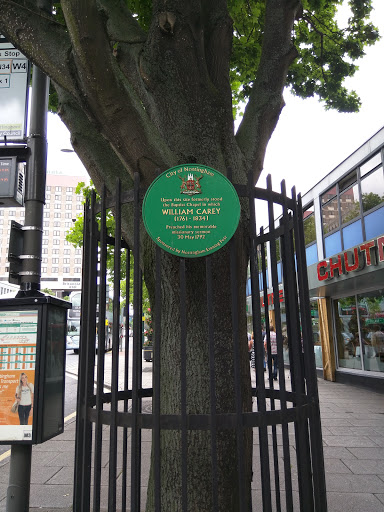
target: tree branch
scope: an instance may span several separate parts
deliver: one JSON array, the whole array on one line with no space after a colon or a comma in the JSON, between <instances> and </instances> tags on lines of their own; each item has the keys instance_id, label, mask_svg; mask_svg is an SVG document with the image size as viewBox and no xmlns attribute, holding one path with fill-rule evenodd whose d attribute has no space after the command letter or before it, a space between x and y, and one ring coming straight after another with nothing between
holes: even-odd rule
<instances>
[{"instance_id":1,"label":"tree branch","mask_svg":"<svg viewBox=\"0 0 384 512\"><path fill-rule=\"evenodd\" d=\"M96 123L100 132L110 143L122 161L126 163L126 169L130 171L135 170L141 172L144 182L149 184L155 176L155 170L158 166L163 168L174 161L174 156L169 150L160 134L150 121L128 80L123 75L113 52L105 26L105 14L98 11L95 1L62 0L62 6L68 29L75 49L73 58L79 85L83 95L82 104L88 114ZM135 125L135 132L130 128Z\"/></svg>"},{"instance_id":2,"label":"tree branch","mask_svg":"<svg viewBox=\"0 0 384 512\"><path fill-rule=\"evenodd\" d=\"M29 2L20 3L10 0L0 0L0 31L21 51L46 74L62 87L75 96L76 92L75 84L72 79L68 59L68 55L71 49L71 42L65 27L58 23L51 17L40 10L34 5Z\"/></svg>"},{"instance_id":3,"label":"tree branch","mask_svg":"<svg viewBox=\"0 0 384 512\"><path fill-rule=\"evenodd\" d=\"M146 40L146 34L139 25L137 21L133 18L132 14L127 7L125 2L121 0L112 3L110 0L97 0L100 7L107 18L106 26L108 35L111 41L128 43L132 44L139 43L144 43Z\"/></svg>"},{"instance_id":4,"label":"tree branch","mask_svg":"<svg viewBox=\"0 0 384 512\"><path fill-rule=\"evenodd\" d=\"M265 29L260 63L248 104L245 110L243 120L237 132L236 139L248 163L249 167L253 169L255 184L262 170L267 144L277 123L281 111L284 105L284 101L282 95L285 84L289 66L297 56L297 52L292 43L291 36L294 21L301 4L295 0L267 0L266 10Z\"/></svg>"},{"instance_id":5,"label":"tree branch","mask_svg":"<svg viewBox=\"0 0 384 512\"><path fill-rule=\"evenodd\" d=\"M231 88L229 79L230 61L231 57L233 25L227 9L227 1L219 0L209 0L211 1L202 3L203 15L205 20L204 25L205 53L206 63L211 81L221 95L224 102L231 112Z\"/></svg>"},{"instance_id":6,"label":"tree branch","mask_svg":"<svg viewBox=\"0 0 384 512\"><path fill-rule=\"evenodd\" d=\"M81 105L69 94L66 91L55 85L59 101L59 105L58 114L69 130L71 134L71 141L72 145L91 178L97 190L101 192L105 184L108 194L113 195L115 192L115 185L118 177L121 181L122 190L125 192L133 188L133 180L126 171L126 167L120 160L113 150L110 144L103 138L100 135L96 125L85 115ZM123 215L122 222L122 226L125 240L133 247L133 215ZM125 205L124 210L130 209L130 205Z\"/></svg>"}]
</instances>

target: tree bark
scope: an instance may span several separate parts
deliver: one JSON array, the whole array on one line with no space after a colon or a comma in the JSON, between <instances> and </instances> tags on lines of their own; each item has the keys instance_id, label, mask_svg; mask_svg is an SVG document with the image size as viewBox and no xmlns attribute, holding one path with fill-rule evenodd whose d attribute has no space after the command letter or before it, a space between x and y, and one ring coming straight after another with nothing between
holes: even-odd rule
<instances>
[{"instance_id":1,"label":"tree bark","mask_svg":"<svg viewBox=\"0 0 384 512\"><path fill-rule=\"evenodd\" d=\"M182 361L182 346L185 342L186 360L186 412L191 415L211 413L210 379L210 368L207 301L206 258L185 260L186 322L186 338L182 339L180 308L182 298L180 290L180 258L162 252L161 340L160 347L154 345L154 350L160 350L160 400L161 414L181 415L182 393L181 375ZM241 412L250 412L252 407L245 305L245 290L247 266L247 252L244 248L243 237L238 234L234 240L212 255L212 277L213 287L212 306L214 326L213 342L215 358L214 365L216 414L236 413L235 379L238 378L241 389ZM217 466L214 470L218 481L218 510L222 512L234 512L239 510L239 496L243 493L244 502L249 506L252 471L252 429L243 434L244 451L242 460L237 459L237 434L235 429L222 429L218 419L217 442ZM187 435L187 483L188 511L211 512L213 508L212 488L213 482L212 468L211 435L209 430L188 430ZM161 434L161 508L171 512L182 510L182 442L180 432L163 430ZM147 501L147 512L154 511L154 481L153 455ZM231 243L235 245L235 275L231 275ZM237 319L232 308L233 292L239 307ZM239 463L244 470L244 489L239 482ZM154 278L152 263L145 271L148 280ZM239 350L240 368L235 368L234 350ZM150 286L151 296L154 289Z\"/></svg>"}]
</instances>

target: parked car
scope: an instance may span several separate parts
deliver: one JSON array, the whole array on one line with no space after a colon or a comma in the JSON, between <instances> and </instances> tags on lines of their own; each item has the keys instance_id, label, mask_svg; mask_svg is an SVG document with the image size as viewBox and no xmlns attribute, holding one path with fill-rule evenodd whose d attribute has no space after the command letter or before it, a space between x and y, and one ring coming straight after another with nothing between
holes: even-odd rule
<instances>
[{"instance_id":1,"label":"parked car","mask_svg":"<svg viewBox=\"0 0 384 512\"><path fill-rule=\"evenodd\" d=\"M76 355L79 351L79 347L80 337L79 335L67 335L66 340L66 350L73 350L73 351Z\"/></svg>"}]
</instances>

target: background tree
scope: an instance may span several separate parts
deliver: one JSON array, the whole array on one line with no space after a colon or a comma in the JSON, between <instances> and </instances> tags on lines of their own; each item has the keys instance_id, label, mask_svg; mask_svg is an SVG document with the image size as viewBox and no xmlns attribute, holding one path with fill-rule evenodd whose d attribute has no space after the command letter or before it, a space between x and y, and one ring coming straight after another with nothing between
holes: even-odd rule
<instances>
[{"instance_id":1,"label":"background tree","mask_svg":"<svg viewBox=\"0 0 384 512\"><path fill-rule=\"evenodd\" d=\"M325 106L347 112L359 108L358 94L346 90L342 81L356 70L355 60L363 55L365 46L377 40L378 34L369 21L371 0L351 0L351 15L347 29L340 30L334 17L341 0L215 0L200 2L196 0L128 0L62 0L53 13L41 12L33 0L0 0L0 31L51 78L57 95L55 99L58 113L69 129L73 146L100 191L103 184L113 194L115 179L119 176L125 189L131 189L133 173L139 172L143 189L151 184L157 172L182 163L202 163L225 173L231 165L235 182L246 185L248 172L252 171L254 184L261 173L266 148L284 105L283 90L289 84L294 93L306 97L317 95ZM208 413L210 408L207 335L206 296L204 258L186 262L188 327L187 340L187 413ZM234 411L231 307L228 245L212 255L214 288L213 297L217 407L218 413ZM162 259L162 344L161 413L178 413L180 406L180 384L178 380L180 359L179 290L178 259L164 252ZM189 501L198 512L212 511L208 433L194 432L189 435L188 458L188 485ZM243 406L245 411L252 409L246 336L245 286L248 257L248 209L243 201L241 219L235 238L240 308L239 344L242 352ZM228 512L237 509L239 491L236 470L236 439L234 433L218 431L218 454L219 510ZM164 510L181 510L180 436L162 432L162 504ZM154 310L154 246L142 227L141 263ZM132 245L132 217L129 206L124 206L122 221L126 240ZM245 499L250 500L252 441L248 436L246 443L248 458L245 462L248 493ZM233 111L241 100L248 102L239 129L234 133ZM152 495L150 483L147 504L151 511Z\"/></svg>"}]
</instances>

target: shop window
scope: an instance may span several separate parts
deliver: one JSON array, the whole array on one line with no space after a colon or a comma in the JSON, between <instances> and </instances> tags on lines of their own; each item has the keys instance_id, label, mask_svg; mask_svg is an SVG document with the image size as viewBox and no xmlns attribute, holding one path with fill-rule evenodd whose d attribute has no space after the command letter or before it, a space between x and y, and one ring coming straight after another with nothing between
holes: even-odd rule
<instances>
[{"instance_id":1,"label":"shop window","mask_svg":"<svg viewBox=\"0 0 384 512\"><path fill-rule=\"evenodd\" d=\"M364 221L365 219L365 225L366 235L367 241L375 237L382 235L384 232L384 207L383 207L365 216Z\"/></svg>"},{"instance_id":2,"label":"shop window","mask_svg":"<svg viewBox=\"0 0 384 512\"><path fill-rule=\"evenodd\" d=\"M362 223L360 219L358 221L351 224L344 228L343 229L343 234L344 250L346 250L363 243Z\"/></svg>"},{"instance_id":3,"label":"shop window","mask_svg":"<svg viewBox=\"0 0 384 512\"><path fill-rule=\"evenodd\" d=\"M339 191L341 192L345 190L357 182L357 177L356 170L355 170L349 174L341 179L339 183Z\"/></svg>"},{"instance_id":4,"label":"shop window","mask_svg":"<svg viewBox=\"0 0 384 512\"><path fill-rule=\"evenodd\" d=\"M338 198L336 197L331 200L322 206L322 215L323 229L324 235L334 230L339 227L339 215Z\"/></svg>"},{"instance_id":5,"label":"shop window","mask_svg":"<svg viewBox=\"0 0 384 512\"><path fill-rule=\"evenodd\" d=\"M322 204L324 204L329 201L332 197L336 196L337 192L337 190L336 185L335 185L323 194L322 195L321 200Z\"/></svg>"},{"instance_id":6,"label":"shop window","mask_svg":"<svg viewBox=\"0 0 384 512\"><path fill-rule=\"evenodd\" d=\"M318 309L318 304L317 300L310 301L311 311L311 319L312 327L313 339L315 358L315 363L317 368L323 368L322 352L322 348L320 334L319 316Z\"/></svg>"},{"instance_id":7,"label":"shop window","mask_svg":"<svg viewBox=\"0 0 384 512\"><path fill-rule=\"evenodd\" d=\"M278 282L279 284L282 283L282 264L280 261L277 265L277 270Z\"/></svg>"},{"instance_id":8,"label":"shop window","mask_svg":"<svg viewBox=\"0 0 384 512\"><path fill-rule=\"evenodd\" d=\"M362 202L363 212L366 212L378 206L384 202L384 186L383 171L382 167L381 167L361 180Z\"/></svg>"},{"instance_id":9,"label":"shop window","mask_svg":"<svg viewBox=\"0 0 384 512\"><path fill-rule=\"evenodd\" d=\"M334 301L334 315L336 339L336 349L338 362L338 366L342 368L357 369L361 369L362 367L357 312L355 295L338 299Z\"/></svg>"},{"instance_id":10,"label":"shop window","mask_svg":"<svg viewBox=\"0 0 384 512\"><path fill-rule=\"evenodd\" d=\"M360 167L360 176L362 177L373 169L378 165L380 165L381 161L381 155L382 154L378 153L376 155L371 158L365 163Z\"/></svg>"},{"instance_id":11,"label":"shop window","mask_svg":"<svg viewBox=\"0 0 384 512\"><path fill-rule=\"evenodd\" d=\"M262 291L264 290L264 283L263 274L261 271L259 274L259 290ZM267 280L266 286L268 289L268 273L266 273L266 282Z\"/></svg>"},{"instance_id":12,"label":"shop window","mask_svg":"<svg viewBox=\"0 0 384 512\"><path fill-rule=\"evenodd\" d=\"M340 194L340 207L341 219L342 225L349 222L360 216L360 206L358 186L356 182L354 185L346 190Z\"/></svg>"},{"instance_id":13,"label":"shop window","mask_svg":"<svg viewBox=\"0 0 384 512\"><path fill-rule=\"evenodd\" d=\"M339 231L330 235L324 239L325 250L325 254L326 258L327 258L342 251L341 240L341 235Z\"/></svg>"},{"instance_id":14,"label":"shop window","mask_svg":"<svg viewBox=\"0 0 384 512\"><path fill-rule=\"evenodd\" d=\"M303 213L303 218L304 234L305 244L306 246L316 241L316 230L314 212L313 205L306 209Z\"/></svg>"},{"instance_id":15,"label":"shop window","mask_svg":"<svg viewBox=\"0 0 384 512\"><path fill-rule=\"evenodd\" d=\"M384 372L384 289L379 290L357 296L359 307L359 316L364 364L364 369L369 371Z\"/></svg>"}]
</instances>

